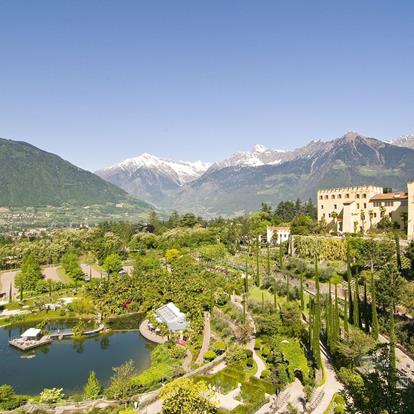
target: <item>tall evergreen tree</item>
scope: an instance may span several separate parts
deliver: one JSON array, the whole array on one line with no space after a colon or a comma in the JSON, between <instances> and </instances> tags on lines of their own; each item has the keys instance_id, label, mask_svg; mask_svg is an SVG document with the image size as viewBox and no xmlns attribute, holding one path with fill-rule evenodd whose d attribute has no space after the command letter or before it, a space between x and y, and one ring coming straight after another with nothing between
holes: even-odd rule
<instances>
[{"instance_id":1,"label":"tall evergreen tree","mask_svg":"<svg viewBox=\"0 0 414 414\"><path fill-rule=\"evenodd\" d=\"M327 297L326 310L326 324L327 342L329 347L331 347L332 343L332 336L333 332L332 325L332 305L331 286L331 282L329 279L328 284L328 289L329 289Z\"/></svg>"},{"instance_id":2,"label":"tall evergreen tree","mask_svg":"<svg viewBox=\"0 0 414 414\"><path fill-rule=\"evenodd\" d=\"M340 321L339 311L338 296L337 284L335 284L335 300L334 307L333 328L333 347L335 348L339 341Z\"/></svg>"},{"instance_id":3,"label":"tall evergreen tree","mask_svg":"<svg viewBox=\"0 0 414 414\"><path fill-rule=\"evenodd\" d=\"M318 259L315 255L315 266L316 274L315 272L316 291L315 314L314 320L313 339L313 344L312 348L316 366L319 368L321 367L321 360L320 341L321 313L320 293L320 289L318 269Z\"/></svg>"},{"instance_id":4,"label":"tall evergreen tree","mask_svg":"<svg viewBox=\"0 0 414 414\"><path fill-rule=\"evenodd\" d=\"M259 242L259 238L260 237L256 236L256 286L260 287L260 270L259 257L260 249Z\"/></svg>"},{"instance_id":5,"label":"tall evergreen tree","mask_svg":"<svg viewBox=\"0 0 414 414\"><path fill-rule=\"evenodd\" d=\"M247 294L248 288L248 259L249 255L247 252L246 256L245 267L245 281L244 279L245 287L245 291Z\"/></svg>"},{"instance_id":6,"label":"tall evergreen tree","mask_svg":"<svg viewBox=\"0 0 414 414\"><path fill-rule=\"evenodd\" d=\"M367 291L367 285L365 277L364 280L364 305L363 309L364 321L364 328L366 333L369 334L370 330L370 321L368 308Z\"/></svg>"},{"instance_id":7,"label":"tall evergreen tree","mask_svg":"<svg viewBox=\"0 0 414 414\"><path fill-rule=\"evenodd\" d=\"M374 279L374 272L370 271L370 275L371 301L371 320L372 328L371 332L372 336L375 340L378 340L379 334L379 329L377 313L376 300L375 282Z\"/></svg>"},{"instance_id":8,"label":"tall evergreen tree","mask_svg":"<svg viewBox=\"0 0 414 414\"><path fill-rule=\"evenodd\" d=\"M360 323L359 304L359 282L358 278L359 276L358 272L356 272L355 279L354 295L353 306L353 322L354 326L359 327L360 327Z\"/></svg>"},{"instance_id":9,"label":"tall evergreen tree","mask_svg":"<svg viewBox=\"0 0 414 414\"><path fill-rule=\"evenodd\" d=\"M401 254L400 243L399 235L397 231L394 231L394 238L396 251L397 265L399 272L401 272L402 268Z\"/></svg>"},{"instance_id":10,"label":"tall evergreen tree","mask_svg":"<svg viewBox=\"0 0 414 414\"><path fill-rule=\"evenodd\" d=\"M270 254L270 243L267 243L267 276L270 277L271 271Z\"/></svg>"},{"instance_id":11,"label":"tall evergreen tree","mask_svg":"<svg viewBox=\"0 0 414 414\"><path fill-rule=\"evenodd\" d=\"M347 281L348 289L349 309L349 314L348 312L349 318L349 322L353 324L353 307L352 288L351 281L352 281L351 260L351 255L349 243L348 241L347 246L346 254L347 264Z\"/></svg>"},{"instance_id":12,"label":"tall evergreen tree","mask_svg":"<svg viewBox=\"0 0 414 414\"><path fill-rule=\"evenodd\" d=\"M274 307L275 311L277 311L277 287L276 278L274 278L273 283L273 291Z\"/></svg>"},{"instance_id":13,"label":"tall evergreen tree","mask_svg":"<svg viewBox=\"0 0 414 414\"><path fill-rule=\"evenodd\" d=\"M304 303L304 294L303 277L303 273L301 273L300 278L300 306L302 311L304 311L305 306Z\"/></svg>"},{"instance_id":14,"label":"tall evergreen tree","mask_svg":"<svg viewBox=\"0 0 414 414\"><path fill-rule=\"evenodd\" d=\"M344 314L343 319L344 317L344 327L345 335L347 335L349 334L349 330L348 319L349 318L348 313L348 291L345 291L344 306Z\"/></svg>"}]
</instances>

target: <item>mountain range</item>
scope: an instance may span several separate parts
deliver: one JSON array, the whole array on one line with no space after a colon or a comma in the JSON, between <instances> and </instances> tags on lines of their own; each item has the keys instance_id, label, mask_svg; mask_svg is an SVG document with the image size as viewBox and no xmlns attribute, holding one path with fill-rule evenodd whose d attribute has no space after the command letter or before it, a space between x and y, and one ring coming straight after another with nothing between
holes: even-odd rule
<instances>
[{"instance_id":1,"label":"mountain range","mask_svg":"<svg viewBox=\"0 0 414 414\"><path fill-rule=\"evenodd\" d=\"M250 151L238 152L223 161L214 164L202 163L179 162L180 166L184 165L188 170L184 180L173 166L176 162L163 160L146 154L99 171L98 175L132 193L165 209L176 209L180 211L192 211L207 216L239 214L257 209L261 202L276 203L283 200L315 198L318 188L365 184L372 184L404 190L407 180L414 178L414 136L410 135L388 142L363 136L356 132L349 132L342 137L326 142L320 140L312 141L303 147L290 151L268 149L261 145L255 145Z\"/></svg>"},{"instance_id":2,"label":"mountain range","mask_svg":"<svg viewBox=\"0 0 414 414\"><path fill-rule=\"evenodd\" d=\"M255 145L250 151L238 152L220 162L212 164L199 161L195 162L167 160L148 154L126 160L120 163L93 173L81 169L55 155L44 151L24 142L0 139L0 207L59 206L67 204L72 206L107 205L115 206L125 204L145 213L154 207L167 211L190 211L208 217L220 215L229 216L254 211L263 201L274 205L282 200L315 198L318 188L367 184L381 185L404 191L407 181L414 178L414 135L408 135L388 142L364 136L356 132L350 132L341 137L328 141L315 140L300 148L288 151L268 149L261 145Z\"/></svg>"},{"instance_id":3,"label":"mountain range","mask_svg":"<svg viewBox=\"0 0 414 414\"><path fill-rule=\"evenodd\" d=\"M0 207L9 207L61 206L65 204L82 207L92 205L109 203L115 205L121 203L133 204L136 208L144 210L151 208L147 203L139 201L120 188L104 180L92 173L75 166L56 155L42 150L28 143L0 138Z\"/></svg>"}]
</instances>

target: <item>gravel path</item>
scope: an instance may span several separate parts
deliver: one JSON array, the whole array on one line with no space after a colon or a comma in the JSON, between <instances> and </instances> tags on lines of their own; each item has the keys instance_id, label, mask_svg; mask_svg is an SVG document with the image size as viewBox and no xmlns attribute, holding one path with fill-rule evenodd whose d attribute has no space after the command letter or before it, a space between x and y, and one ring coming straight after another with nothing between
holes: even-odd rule
<instances>
[{"instance_id":1,"label":"gravel path","mask_svg":"<svg viewBox=\"0 0 414 414\"><path fill-rule=\"evenodd\" d=\"M17 294L17 290L14 283L16 274L19 272L15 271L11 271L9 272L5 272L1 274L1 292L5 292L8 299L9 298L10 284L12 287L12 294L13 298L15 298Z\"/></svg>"},{"instance_id":2,"label":"gravel path","mask_svg":"<svg viewBox=\"0 0 414 414\"><path fill-rule=\"evenodd\" d=\"M42 273L46 279L49 279L55 282L64 282L59 275L57 269L57 267L46 267L48 268L44 268Z\"/></svg>"},{"instance_id":3,"label":"gravel path","mask_svg":"<svg viewBox=\"0 0 414 414\"><path fill-rule=\"evenodd\" d=\"M202 364L204 361L204 356L207 351L208 351L210 344L211 331L210 322L210 313L208 312L204 312L204 322L203 341L202 346L198 356L196 360L197 363Z\"/></svg>"},{"instance_id":4,"label":"gravel path","mask_svg":"<svg viewBox=\"0 0 414 414\"><path fill-rule=\"evenodd\" d=\"M96 269L93 265L91 266L87 264L80 264L80 266L85 275L87 276L91 275L93 279L94 278L101 278L101 272Z\"/></svg>"},{"instance_id":5,"label":"gravel path","mask_svg":"<svg viewBox=\"0 0 414 414\"><path fill-rule=\"evenodd\" d=\"M323 414L328 407L334 395L339 392L343 389L343 385L338 381L332 364L329 356L323 343L321 341L321 355L324 362L326 378L325 383L320 387L315 390L313 397L310 404L312 408L311 414Z\"/></svg>"}]
</instances>

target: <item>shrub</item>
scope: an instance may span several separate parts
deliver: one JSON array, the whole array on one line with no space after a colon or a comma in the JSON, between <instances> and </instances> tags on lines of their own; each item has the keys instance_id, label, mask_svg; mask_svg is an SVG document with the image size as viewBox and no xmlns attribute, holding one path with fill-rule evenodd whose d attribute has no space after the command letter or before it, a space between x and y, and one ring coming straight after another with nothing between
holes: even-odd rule
<instances>
[{"instance_id":1,"label":"shrub","mask_svg":"<svg viewBox=\"0 0 414 414\"><path fill-rule=\"evenodd\" d=\"M9 385L4 385L0 386L0 409L3 410L12 410L18 407L24 402L24 398L19 396L15 394L13 387Z\"/></svg>"},{"instance_id":2,"label":"shrub","mask_svg":"<svg viewBox=\"0 0 414 414\"><path fill-rule=\"evenodd\" d=\"M253 351L249 349L246 349L246 357L248 358L252 358L253 356Z\"/></svg>"},{"instance_id":3,"label":"shrub","mask_svg":"<svg viewBox=\"0 0 414 414\"><path fill-rule=\"evenodd\" d=\"M235 364L244 365L247 358L246 357L245 349L241 346L236 344L233 344L228 350L225 358L229 366L230 365Z\"/></svg>"},{"instance_id":4,"label":"shrub","mask_svg":"<svg viewBox=\"0 0 414 414\"><path fill-rule=\"evenodd\" d=\"M266 369L262 371L261 374L261 378L269 378L271 373L269 372L271 371Z\"/></svg>"},{"instance_id":5,"label":"shrub","mask_svg":"<svg viewBox=\"0 0 414 414\"><path fill-rule=\"evenodd\" d=\"M46 388L40 393L40 397L39 400L41 403L52 404L57 402L63 399L64 395L63 390L63 388L52 388L50 389Z\"/></svg>"},{"instance_id":6,"label":"shrub","mask_svg":"<svg viewBox=\"0 0 414 414\"><path fill-rule=\"evenodd\" d=\"M204 360L209 361L210 361L214 360L217 356L215 352L213 351L207 351L204 356Z\"/></svg>"},{"instance_id":7,"label":"shrub","mask_svg":"<svg viewBox=\"0 0 414 414\"><path fill-rule=\"evenodd\" d=\"M212 347L214 352L219 355L223 353L225 353L224 352L226 348L226 344L223 342L215 342Z\"/></svg>"},{"instance_id":8,"label":"shrub","mask_svg":"<svg viewBox=\"0 0 414 414\"><path fill-rule=\"evenodd\" d=\"M252 366L253 368L254 362L253 358L248 358L246 362L247 367L251 368Z\"/></svg>"},{"instance_id":9,"label":"shrub","mask_svg":"<svg viewBox=\"0 0 414 414\"><path fill-rule=\"evenodd\" d=\"M262 353L262 356L266 358L270 355L270 348L268 346L264 346L261 353Z\"/></svg>"},{"instance_id":10,"label":"shrub","mask_svg":"<svg viewBox=\"0 0 414 414\"><path fill-rule=\"evenodd\" d=\"M260 350L262 343L260 339L256 339L255 341L254 348L256 350Z\"/></svg>"},{"instance_id":11,"label":"shrub","mask_svg":"<svg viewBox=\"0 0 414 414\"><path fill-rule=\"evenodd\" d=\"M89 400L95 399L98 397L101 391L101 387L100 383L96 377L95 371L91 371L86 386L85 384L84 393L85 399L91 399Z\"/></svg>"}]
</instances>

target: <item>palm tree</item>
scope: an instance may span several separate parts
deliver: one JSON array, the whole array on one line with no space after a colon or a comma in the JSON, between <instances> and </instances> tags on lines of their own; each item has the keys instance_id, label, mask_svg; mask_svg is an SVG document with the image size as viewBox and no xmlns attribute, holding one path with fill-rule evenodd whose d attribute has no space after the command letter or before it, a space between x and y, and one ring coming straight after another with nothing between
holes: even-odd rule
<instances>
[{"instance_id":1,"label":"palm tree","mask_svg":"<svg viewBox=\"0 0 414 414\"><path fill-rule=\"evenodd\" d=\"M360 217L362 225L362 233L364 233L365 229L365 218L366 220L365 210L361 210L360 215Z\"/></svg>"},{"instance_id":2,"label":"palm tree","mask_svg":"<svg viewBox=\"0 0 414 414\"><path fill-rule=\"evenodd\" d=\"M372 222L374 214L373 210L369 210L368 212L370 224L370 230L372 227Z\"/></svg>"},{"instance_id":3,"label":"palm tree","mask_svg":"<svg viewBox=\"0 0 414 414\"><path fill-rule=\"evenodd\" d=\"M335 233L337 233L337 220L336 220L338 216L338 213L335 211L334 210L331 214L332 219L333 218Z\"/></svg>"}]
</instances>

